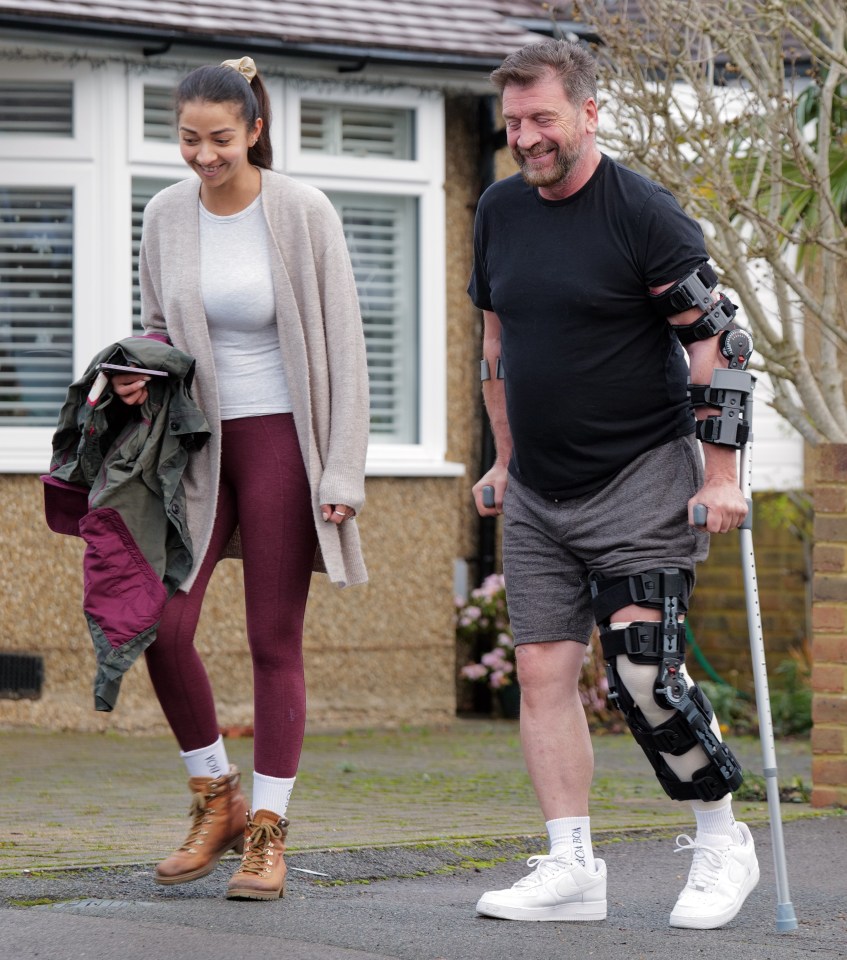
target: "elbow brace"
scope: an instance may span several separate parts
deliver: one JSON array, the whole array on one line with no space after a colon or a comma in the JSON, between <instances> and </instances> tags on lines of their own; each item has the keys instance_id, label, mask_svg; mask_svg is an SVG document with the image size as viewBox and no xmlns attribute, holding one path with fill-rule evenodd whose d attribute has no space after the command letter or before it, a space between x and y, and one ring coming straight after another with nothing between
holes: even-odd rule
<instances>
[{"instance_id":1,"label":"elbow brace","mask_svg":"<svg viewBox=\"0 0 847 960\"><path fill-rule=\"evenodd\" d=\"M721 293L716 302L711 295L717 283L717 275L708 263L703 263L697 269L662 293L651 296L651 300L661 316L667 317L679 314L691 309L698 308L702 311L700 316L690 324L672 325L673 331L683 345L716 336L731 324L738 308Z\"/></svg>"},{"instance_id":2,"label":"elbow brace","mask_svg":"<svg viewBox=\"0 0 847 960\"><path fill-rule=\"evenodd\" d=\"M752 439L751 427L752 417L752 394L756 379L746 371L753 348L753 340L748 332L733 325L721 334L720 351L729 361L729 368L714 370L709 386L689 383L689 396L693 407L704 406L718 407L721 412L716 415L708 416L697 424L697 437L702 442L728 445L738 449Z\"/></svg>"},{"instance_id":3,"label":"elbow brace","mask_svg":"<svg viewBox=\"0 0 847 960\"><path fill-rule=\"evenodd\" d=\"M720 413L696 422L696 435L701 442L732 446L738 450L752 439L750 410L752 394L755 384L755 377L747 371L736 369L714 369L710 385L689 383L688 389L692 407L707 406L720 408Z\"/></svg>"}]
</instances>

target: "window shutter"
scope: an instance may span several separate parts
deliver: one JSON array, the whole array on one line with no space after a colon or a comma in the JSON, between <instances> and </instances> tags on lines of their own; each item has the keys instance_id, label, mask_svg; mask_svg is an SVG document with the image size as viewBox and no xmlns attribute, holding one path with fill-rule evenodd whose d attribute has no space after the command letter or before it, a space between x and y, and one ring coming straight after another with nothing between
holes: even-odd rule
<instances>
[{"instance_id":1,"label":"window shutter","mask_svg":"<svg viewBox=\"0 0 847 960\"><path fill-rule=\"evenodd\" d=\"M132 257L132 297L133 331L135 335L142 334L140 290L138 271L139 254L141 241L144 209L151 198L162 189L169 185L174 181L166 179L150 178L132 178L132 229L131 245Z\"/></svg>"},{"instance_id":2,"label":"window shutter","mask_svg":"<svg viewBox=\"0 0 847 960\"><path fill-rule=\"evenodd\" d=\"M417 202L415 198L327 192L341 218L354 272L363 319L370 380L371 436L374 441L387 443L414 443L418 441L418 389Z\"/></svg>"},{"instance_id":3,"label":"window shutter","mask_svg":"<svg viewBox=\"0 0 847 960\"><path fill-rule=\"evenodd\" d=\"M65 188L20 187L0 187L0 422L5 426L54 426L72 378L73 310L73 190Z\"/></svg>"},{"instance_id":4,"label":"window shutter","mask_svg":"<svg viewBox=\"0 0 847 960\"><path fill-rule=\"evenodd\" d=\"M32 136L73 137L73 85L69 82L25 82L2 80L0 84L0 133Z\"/></svg>"},{"instance_id":5,"label":"window shutter","mask_svg":"<svg viewBox=\"0 0 847 960\"><path fill-rule=\"evenodd\" d=\"M303 101L301 105L301 147L303 151L346 156L403 160L414 160L414 114L412 110L371 107L310 101Z\"/></svg>"},{"instance_id":6,"label":"window shutter","mask_svg":"<svg viewBox=\"0 0 847 960\"><path fill-rule=\"evenodd\" d=\"M173 143L175 138L174 91L170 86L143 85L143 139L160 142Z\"/></svg>"}]
</instances>

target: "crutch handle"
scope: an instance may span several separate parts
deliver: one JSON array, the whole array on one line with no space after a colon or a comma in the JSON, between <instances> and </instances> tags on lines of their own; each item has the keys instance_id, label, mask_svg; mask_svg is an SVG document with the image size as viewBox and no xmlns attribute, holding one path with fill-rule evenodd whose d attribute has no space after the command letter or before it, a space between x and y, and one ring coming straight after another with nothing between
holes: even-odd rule
<instances>
[{"instance_id":1,"label":"crutch handle","mask_svg":"<svg viewBox=\"0 0 847 960\"><path fill-rule=\"evenodd\" d=\"M702 504L696 504L693 509L693 514L694 526L699 527L705 527L707 521L708 509L706 505ZM746 500L748 507L748 513L739 529L745 530L752 529L752 501L748 498Z\"/></svg>"},{"instance_id":2,"label":"crutch handle","mask_svg":"<svg viewBox=\"0 0 847 960\"><path fill-rule=\"evenodd\" d=\"M493 508L496 506L495 497L495 490L493 485L485 485L482 489L482 498L483 506L487 508Z\"/></svg>"}]
</instances>

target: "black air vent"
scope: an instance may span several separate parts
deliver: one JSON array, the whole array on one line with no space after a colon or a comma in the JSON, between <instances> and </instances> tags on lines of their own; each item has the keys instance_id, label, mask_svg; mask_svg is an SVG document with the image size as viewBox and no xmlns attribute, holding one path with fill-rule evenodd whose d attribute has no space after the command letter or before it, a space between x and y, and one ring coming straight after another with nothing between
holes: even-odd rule
<instances>
[{"instance_id":1,"label":"black air vent","mask_svg":"<svg viewBox=\"0 0 847 960\"><path fill-rule=\"evenodd\" d=\"M0 699L40 699L44 673L42 657L34 655L6 653L0 653Z\"/></svg>"}]
</instances>

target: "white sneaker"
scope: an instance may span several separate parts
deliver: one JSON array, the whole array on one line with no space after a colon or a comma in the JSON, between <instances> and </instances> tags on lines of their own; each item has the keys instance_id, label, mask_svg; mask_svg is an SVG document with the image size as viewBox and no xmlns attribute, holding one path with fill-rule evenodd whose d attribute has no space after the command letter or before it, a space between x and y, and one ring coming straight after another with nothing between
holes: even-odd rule
<instances>
[{"instance_id":1,"label":"white sneaker","mask_svg":"<svg viewBox=\"0 0 847 960\"><path fill-rule=\"evenodd\" d=\"M588 921L605 919L607 913L606 890L606 865L602 859L595 859L595 871L590 872L576 862L548 855L540 855L529 858L527 865L535 868L529 875L516 882L511 888L484 893L476 905L477 913L503 919L533 921Z\"/></svg>"},{"instance_id":2,"label":"white sneaker","mask_svg":"<svg viewBox=\"0 0 847 960\"><path fill-rule=\"evenodd\" d=\"M747 826L742 823L736 823L742 838L741 842L720 846L695 840L686 835L677 836L676 852L690 849L694 851L693 861L686 886L681 893L670 916L670 926L697 929L711 929L721 927L735 917L749 894L758 882L760 874L753 839Z\"/></svg>"}]
</instances>

